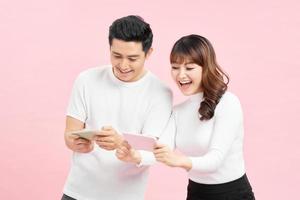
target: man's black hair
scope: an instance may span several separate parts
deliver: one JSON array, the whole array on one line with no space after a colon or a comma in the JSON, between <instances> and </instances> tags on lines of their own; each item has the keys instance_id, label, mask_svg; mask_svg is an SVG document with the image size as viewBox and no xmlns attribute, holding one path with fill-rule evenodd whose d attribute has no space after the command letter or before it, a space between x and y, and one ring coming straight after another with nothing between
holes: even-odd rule
<instances>
[{"instance_id":1,"label":"man's black hair","mask_svg":"<svg viewBox=\"0 0 300 200\"><path fill-rule=\"evenodd\" d=\"M149 24L144 21L140 16L128 15L130 16L123 17L116 20L115 20L109 28L109 43L111 47L113 38L125 41L130 41L141 42L142 44L143 50L146 54L152 45L153 35L152 31Z\"/></svg>"}]
</instances>

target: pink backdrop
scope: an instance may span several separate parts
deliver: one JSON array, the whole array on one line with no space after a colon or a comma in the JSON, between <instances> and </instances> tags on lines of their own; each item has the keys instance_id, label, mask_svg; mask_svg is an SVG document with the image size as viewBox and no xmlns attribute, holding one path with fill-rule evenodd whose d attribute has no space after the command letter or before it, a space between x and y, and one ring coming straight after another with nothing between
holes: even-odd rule
<instances>
[{"instance_id":1,"label":"pink backdrop","mask_svg":"<svg viewBox=\"0 0 300 200\"><path fill-rule=\"evenodd\" d=\"M59 199L70 164L70 153L64 145L63 134L66 107L73 81L79 72L89 67L109 63L109 48L107 39L108 27L114 19L130 14L138 14L144 17L152 26L155 35L154 42L154 52L147 66L173 88L176 104L184 99L170 79L168 57L172 43L181 36L192 33L202 34L211 40L215 47L219 62L231 77L230 90L239 96L244 109L245 119L245 156L248 175L258 199L268 200L296 199L296 193L300 185L300 152L299 147L300 139L299 130L300 98L298 86L300 82L300 3L296 0L276 1L278 0L252 1L177 1L143 2L139 0L88 0L84 1L74 0L29 0L25 1L7 0L0 0L0 109L1 136L0 153L0 199L41 199L48 200ZM152 169L146 197L147 200L183 200L186 192L186 175L183 170L156 165Z\"/></svg>"}]
</instances>

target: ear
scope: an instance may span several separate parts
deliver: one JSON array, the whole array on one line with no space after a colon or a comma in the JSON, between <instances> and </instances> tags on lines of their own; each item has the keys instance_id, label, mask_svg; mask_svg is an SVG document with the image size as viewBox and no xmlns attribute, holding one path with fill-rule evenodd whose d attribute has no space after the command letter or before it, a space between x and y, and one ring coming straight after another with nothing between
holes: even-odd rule
<instances>
[{"instance_id":1,"label":"ear","mask_svg":"<svg viewBox=\"0 0 300 200\"><path fill-rule=\"evenodd\" d=\"M145 57L147 60L149 58L153 51L153 50L152 46L148 51Z\"/></svg>"}]
</instances>

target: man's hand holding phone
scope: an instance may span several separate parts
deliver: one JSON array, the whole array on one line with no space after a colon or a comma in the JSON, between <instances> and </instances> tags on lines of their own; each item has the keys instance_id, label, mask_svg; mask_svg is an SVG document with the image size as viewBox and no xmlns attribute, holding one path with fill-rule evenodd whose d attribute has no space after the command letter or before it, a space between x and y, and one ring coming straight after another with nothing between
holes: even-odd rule
<instances>
[{"instance_id":1,"label":"man's hand holding phone","mask_svg":"<svg viewBox=\"0 0 300 200\"><path fill-rule=\"evenodd\" d=\"M72 132L68 132L70 133L66 133L65 137L66 139L66 144L72 151L80 153L87 153L92 151L93 149L93 142L87 139L81 137L77 135L72 134Z\"/></svg>"},{"instance_id":2,"label":"man's hand holding phone","mask_svg":"<svg viewBox=\"0 0 300 200\"><path fill-rule=\"evenodd\" d=\"M110 126L104 126L99 132L99 134L96 134L93 139L94 139L96 143L99 147L109 151L117 149L122 143L124 140L122 136L123 135L118 134L117 131Z\"/></svg>"}]
</instances>

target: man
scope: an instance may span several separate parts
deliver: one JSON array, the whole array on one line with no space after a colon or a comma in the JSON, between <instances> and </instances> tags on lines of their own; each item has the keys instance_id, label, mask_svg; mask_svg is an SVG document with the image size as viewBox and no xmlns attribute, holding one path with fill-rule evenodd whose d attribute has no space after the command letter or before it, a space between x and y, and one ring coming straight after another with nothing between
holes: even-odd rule
<instances>
[{"instance_id":1,"label":"man","mask_svg":"<svg viewBox=\"0 0 300 200\"><path fill-rule=\"evenodd\" d=\"M122 133L130 133L150 135L159 137L168 123L172 107L172 93L160 80L144 67L144 63L152 53L152 31L149 25L140 16L127 16L114 21L109 30L109 38L111 61L111 66L106 66L88 69L80 74L75 81L67 111L65 137L66 146L74 152L72 166L64 188L64 194L62 199L93 200L142 200L144 196L149 166L156 160L151 152L141 151L132 149L125 154L118 154L116 149L121 149L124 144ZM85 129L99 129L99 135L92 141L70 135L70 131Z\"/></svg>"}]
</instances>

